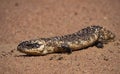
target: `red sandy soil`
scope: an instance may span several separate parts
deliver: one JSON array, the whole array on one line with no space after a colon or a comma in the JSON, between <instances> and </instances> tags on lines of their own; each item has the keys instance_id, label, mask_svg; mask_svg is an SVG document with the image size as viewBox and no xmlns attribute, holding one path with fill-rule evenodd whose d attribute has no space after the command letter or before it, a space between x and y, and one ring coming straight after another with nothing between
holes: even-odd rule
<instances>
[{"instance_id":1,"label":"red sandy soil","mask_svg":"<svg viewBox=\"0 0 120 74\"><path fill-rule=\"evenodd\" d=\"M0 74L120 74L120 0L0 0ZM24 56L24 54L17 51L16 48L18 44L22 41L27 40L44 37L60 36L66 34L72 33L91 25L98 25L106 27L108 29L114 33L115 33L116 37L115 41L105 45L104 49L99 49L95 47L90 47L86 49L78 51L76 51L69 55L67 54L51 54L44 56Z\"/></svg>"}]
</instances>

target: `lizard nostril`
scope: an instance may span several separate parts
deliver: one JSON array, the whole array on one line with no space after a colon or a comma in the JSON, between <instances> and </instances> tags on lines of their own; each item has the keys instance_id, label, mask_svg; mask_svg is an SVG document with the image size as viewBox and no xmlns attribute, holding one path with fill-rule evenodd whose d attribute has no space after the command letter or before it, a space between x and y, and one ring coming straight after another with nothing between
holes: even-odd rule
<instances>
[{"instance_id":1,"label":"lizard nostril","mask_svg":"<svg viewBox=\"0 0 120 74\"><path fill-rule=\"evenodd\" d=\"M26 44L30 43L27 41L23 41L25 42L21 42L17 47L18 50L20 50L26 47Z\"/></svg>"},{"instance_id":2,"label":"lizard nostril","mask_svg":"<svg viewBox=\"0 0 120 74\"><path fill-rule=\"evenodd\" d=\"M18 46L24 46L30 42L27 41L23 41L25 42L21 42Z\"/></svg>"}]
</instances>

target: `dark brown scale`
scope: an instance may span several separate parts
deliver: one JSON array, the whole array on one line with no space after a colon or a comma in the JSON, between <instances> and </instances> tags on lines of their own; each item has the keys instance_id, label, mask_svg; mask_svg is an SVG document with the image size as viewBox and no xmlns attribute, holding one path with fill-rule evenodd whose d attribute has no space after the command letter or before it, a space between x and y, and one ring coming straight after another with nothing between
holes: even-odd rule
<instances>
[{"instance_id":1,"label":"dark brown scale","mask_svg":"<svg viewBox=\"0 0 120 74\"><path fill-rule=\"evenodd\" d=\"M90 26L92 27L88 27L81 30L75 33L62 36L58 36L49 38L40 38L46 42L50 40L54 42L55 41L66 41L64 42L69 41L74 41L80 39L84 40L88 40L91 35L95 33L96 30L99 30L103 27L97 26Z\"/></svg>"}]
</instances>

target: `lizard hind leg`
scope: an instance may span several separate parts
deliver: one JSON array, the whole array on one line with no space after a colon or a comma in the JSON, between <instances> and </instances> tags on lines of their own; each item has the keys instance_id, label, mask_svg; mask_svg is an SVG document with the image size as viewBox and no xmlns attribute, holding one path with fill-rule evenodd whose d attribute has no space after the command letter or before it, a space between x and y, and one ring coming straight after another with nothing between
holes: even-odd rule
<instances>
[{"instance_id":1,"label":"lizard hind leg","mask_svg":"<svg viewBox=\"0 0 120 74\"><path fill-rule=\"evenodd\" d=\"M96 42L95 45L97 48L103 48L104 46L102 42Z\"/></svg>"}]
</instances>

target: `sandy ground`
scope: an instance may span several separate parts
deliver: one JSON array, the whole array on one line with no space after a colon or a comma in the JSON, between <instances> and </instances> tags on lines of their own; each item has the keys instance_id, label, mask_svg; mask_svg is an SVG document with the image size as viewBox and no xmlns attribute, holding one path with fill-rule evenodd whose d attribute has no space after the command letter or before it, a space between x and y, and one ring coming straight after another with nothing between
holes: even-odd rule
<instances>
[{"instance_id":1,"label":"sandy ground","mask_svg":"<svg viewBox=\"0 0 120 74\"><path fill-rule=\"evenodd\" d=\"M120 74L120 0L0 0L0 74ZM108 44L102 49L99 49L95 47L91 47L84 50L76 51L69 55L67 54L51 54L44 56L23 56L25 55L15 50L19 42L26 40L44 37L49 37L67 34L75 32L85 27L92 25L98 25L103 26L112 31L116 36L116 41Z\"/></svg>"}]
</instances>

